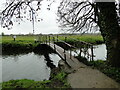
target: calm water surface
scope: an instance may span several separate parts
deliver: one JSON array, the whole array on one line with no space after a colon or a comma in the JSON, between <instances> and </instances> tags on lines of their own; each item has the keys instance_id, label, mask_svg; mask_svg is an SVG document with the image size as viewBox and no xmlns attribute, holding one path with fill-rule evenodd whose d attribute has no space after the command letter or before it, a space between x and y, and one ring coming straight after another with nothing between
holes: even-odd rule
<instances>
[{"instance_id":1,"label":"calm water surface","mask_svg":"<svg viewBox=\"0 0 120 90\"><path fill-rule=\"evenodd\" d=\"M94 57L95 55L94 60L106 60L107 51L106 50L106 45L104 44L100 44L102 45L95 45L94 48L93 53L94 51ZM80 50L78 49L74 51L72 51L72 55L77 56L80 52ZM91 55L91 50L89 48L89 52ZM84 56L83 52L81 55ZM69 51L68 50L68 52L69 52Z\"/></svg>"},{"instance_id":2,"label":"calm water surface","mask_svg":"<svg viewBox=\"0 0 120 90\"><path fill-rule=\"evenodd\" d=\"M33 52L31 53L21 55L13 56L4 56L4 55L1 57L0 58L2 62L1 61L2 65L2 81L14 80L19 79L31 79L37 81L48 80L50 76L51 69L54 67L57 67L58 65L58 63L60 59L58 55L54 54L50 54L43 56L45 55L40 55L34 54Z\"/></svg>"}]
</instances>

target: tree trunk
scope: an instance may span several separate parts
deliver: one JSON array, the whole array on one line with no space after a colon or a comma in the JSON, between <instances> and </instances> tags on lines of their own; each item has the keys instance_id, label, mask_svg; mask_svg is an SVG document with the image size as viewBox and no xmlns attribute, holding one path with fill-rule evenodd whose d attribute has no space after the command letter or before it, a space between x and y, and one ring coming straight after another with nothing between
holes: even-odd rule
<instances>
[{"instance_id":1,"label":"tree trunk","mask_svg":"<svg viewBox=\"0 0 120 90\"><path fill-rule=\"evenodd\" d=\"M98 15L98 22L99 20L98 24L100 28L101 33L105 42L107 49L106 47L107 51L107 60L111 65L116 67L120 67L120 27L118 23L116 9L115 3L113 2L97 2L97 5L99 12L97 15Z\"/></svg>"}]
</instances>

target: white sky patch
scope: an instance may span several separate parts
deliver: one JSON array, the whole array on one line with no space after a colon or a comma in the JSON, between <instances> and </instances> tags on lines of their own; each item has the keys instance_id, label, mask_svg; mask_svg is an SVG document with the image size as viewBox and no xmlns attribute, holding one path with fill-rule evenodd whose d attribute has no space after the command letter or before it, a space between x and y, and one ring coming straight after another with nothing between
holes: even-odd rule
<instances>
[{"instance_id":1,"label":"white sky patch","mask_svg":"<svg viewBox=\"0 0 120 90\"><path fill-rule=\"evenodd\" d=\"M57 10L58 5L59 7L59 1L57 0L51 5L51 9L49 10L47 10L47 8L48 2L45 0L44 0L40 3L42 4L41 9L39 15L39 17L43 19L43 21L37 22L35 22L35 34L41 34L39 33L46 34L55 34L60 32L60 28L57 26L60 24L56 23L58 21L56 20L57 18L57 14L56 16ZM11 30L9 30L6 28L4 28L0 27L0 33L3 32L6 34L25 34L32 33L33 31L33 29L32 22L25 20L23 21L25 22L19 22L22 24L14 23L14 25ZM4 6L6 4L2 4L5 3L5 0L0 0L0 8Z\"/></svg>"}]
</instances>

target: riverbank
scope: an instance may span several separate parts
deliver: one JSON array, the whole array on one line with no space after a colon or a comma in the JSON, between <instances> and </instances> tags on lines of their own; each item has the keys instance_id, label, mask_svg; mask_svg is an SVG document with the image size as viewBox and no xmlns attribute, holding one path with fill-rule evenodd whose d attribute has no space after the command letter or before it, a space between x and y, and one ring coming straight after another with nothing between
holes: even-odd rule
<instances>
[{"instance_id":1,"label":"riverbank","mask_svg":"<svg viewBox=\"0 0 120 90\"><path fill-rule=\"evenodd\" d=\"M51 73L51 76L49 80L39 81L30 80L26 79L14 80L12 80L5 82L2 83L2 89L9 88L23 88L21 89L25 88L29 89L30 88L34 89L35 88L42 88L40 89L45 88L66 88L66 90L68 90L69 87L70 89L70 85L67 83L66 78L67 74L58 68L54 68Z\"/></svg>"}]
</instances>

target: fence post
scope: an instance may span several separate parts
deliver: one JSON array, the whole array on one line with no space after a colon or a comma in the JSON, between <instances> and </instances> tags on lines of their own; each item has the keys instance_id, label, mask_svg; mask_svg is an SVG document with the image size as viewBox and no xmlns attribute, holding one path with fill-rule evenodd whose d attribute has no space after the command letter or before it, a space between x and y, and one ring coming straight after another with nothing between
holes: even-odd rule
<instances>
[{"instance_id":1,"label":"fence post","mask_svg":"<svg viewBox=\"0 0 120 90\"><path fill-rule=\"evenodd\" d=\"M91 45L91 49L92 61L94 60L93 57L94 57L93 52L93 45Z\"/></svg>"}]
</instances>

